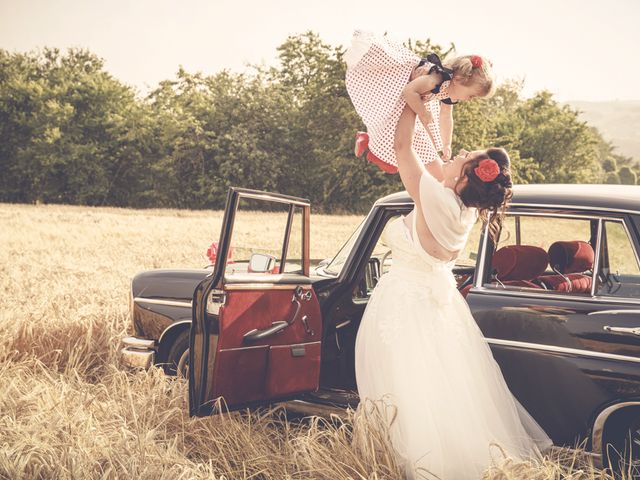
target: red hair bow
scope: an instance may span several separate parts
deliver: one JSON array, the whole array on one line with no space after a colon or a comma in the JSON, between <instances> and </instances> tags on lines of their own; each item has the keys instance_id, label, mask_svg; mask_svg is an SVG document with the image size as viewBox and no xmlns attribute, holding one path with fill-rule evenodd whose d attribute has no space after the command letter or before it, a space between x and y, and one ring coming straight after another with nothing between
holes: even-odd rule
<instances>
[{"instance_id":1,"label":"red hair bow","mask_svg":"<svg viewBox=\"0 0 640 480\"><path fill-rule=\"evenodd\" d=\"M477 55L472 55L470 61L471 59L471 61L473 68L479 68L482 66L483 62L483 58Z\"/></svg>"},{"instance_id":2,"label":"red hair bow","mask_svg":"<svg viewBox=\"0 0 640 480\"><path fill-rule=\"evenodd\" d=\"M494 180L500 173L500 168L498 164L492 159L485 159L480 161L478 166L474 168L475 174L484 182L490 182Z\"/></svg>"}]
</instances>

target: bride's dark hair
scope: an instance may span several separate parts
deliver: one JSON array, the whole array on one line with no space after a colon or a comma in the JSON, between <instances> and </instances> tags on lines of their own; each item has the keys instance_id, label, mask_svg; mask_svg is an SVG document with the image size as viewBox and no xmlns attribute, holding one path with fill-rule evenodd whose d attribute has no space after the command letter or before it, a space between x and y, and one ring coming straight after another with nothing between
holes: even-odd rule
<instances>
[{"instance_id":1,"label":"bride's dark hair","mask_svg":"<svg viewBox=\"0 0 640 480\"><path fill-rule=\"evenodd\" d=\"M510 168L510 160L506 150L499 148L489 148L464 164L462 174L467 177L468 181L458 194L466 207L477 207L483 225L489 224L489 234L495 245L503 222L507 203L512 197L512 184ZM479 178L475 171L481 161L492 158L498 165L501 171L494 180L486 182Z\"/></svg>"}]
</instances>

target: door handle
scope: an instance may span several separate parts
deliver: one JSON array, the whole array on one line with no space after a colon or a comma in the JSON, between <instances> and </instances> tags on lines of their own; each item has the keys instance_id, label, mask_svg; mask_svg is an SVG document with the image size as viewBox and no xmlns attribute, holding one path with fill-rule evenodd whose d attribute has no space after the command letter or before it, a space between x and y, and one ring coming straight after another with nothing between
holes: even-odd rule
<instances>
[{"instance_id":1,"label":"door handle","mask_svg":"<svg viewBox=\"0 0 640 480\"><path fill-rule=\"evenodd\" d=\"M288 325L292 325L296 319L299 313L301 308L301 304L295 294L292 299L292 303L296 303L296 308L294 313L293 316L290 321L286 322Z\"/></svg>"},{"instance_id":2,"label":"door handle","mask_svg":"<svg viewBox=\"0 0 640 480\"><path fill-rule=\"evenodd\" d=\"M590 315L640 315L640 309L617 309L613 310L602 310L590 312L586 315L592 316Z\"/></svg>"},{"instance_id":3,"label":"door handle","mask_svg":"<svg viewBox=\"0 0 640 480\"><path fill-rule=\"evenodd\" d=\"M243 339L244 342L247 343L258 341L278 333L290 325L284 321L276 321L278 322L273 322L271 327L262 330L254 329L244 334Z\"/></svg>"},{"instance_id":4,"label":"door handle","mask_svg":"<svg viewBox=\"0 0 640 480\"><path fill-rule=\"evenodd\" d=\"M278 333L295 322L301 310L301 303L298 298L303 298L307 300L311 298L310 291L308 296L303 290L301 286L297 286L292 297L291 303L295 303L296 305L294 313L292 317L289 321L277 321L272 323L271 327L262 330L254 329L244 334L243 341L247 343L258 341L270 336ZM309 334L307 323L305 320L305 329ZM310 335L314 335L312 331Z\"/></svg>"},{"instance_id":5,"label":"door handle","mask_svg":"<svg viewBox=\"0 0 640 480\"><path fill-rule=\"evenodd\" d=\"M603 329L608 332L622 333L626 334L630 334L638 336L640 336L640 327L618 327L604 326Z\"/></svg>"}]
</instances>

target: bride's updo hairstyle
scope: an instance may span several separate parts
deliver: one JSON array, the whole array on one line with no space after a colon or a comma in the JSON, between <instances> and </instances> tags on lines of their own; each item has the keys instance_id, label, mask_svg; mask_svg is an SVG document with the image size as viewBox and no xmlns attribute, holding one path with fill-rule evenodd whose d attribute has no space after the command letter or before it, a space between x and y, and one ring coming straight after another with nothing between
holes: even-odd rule
<instances>
[{"instance_id":1,"label":"bride's updo hairstyle","mask_svg":"<svg viewBox=\"0 0 640 480\"><path fill-rule=\"evenodd\" d=\"M489 148L472 160L465 163L462 173L467 177L468 181L458 195L466 207L476 207L484 225L489 224L489 234L493 242L496 243L504 217L507 204L512 196L512 183L510 169L510 160L506 151L501 148ZM489 159L494 160L499 168L499 172L495 178L489 181L478 168L481 162ZM478 176L478 172L484 176L485 180Z\"/></svg>"}]
</instances>

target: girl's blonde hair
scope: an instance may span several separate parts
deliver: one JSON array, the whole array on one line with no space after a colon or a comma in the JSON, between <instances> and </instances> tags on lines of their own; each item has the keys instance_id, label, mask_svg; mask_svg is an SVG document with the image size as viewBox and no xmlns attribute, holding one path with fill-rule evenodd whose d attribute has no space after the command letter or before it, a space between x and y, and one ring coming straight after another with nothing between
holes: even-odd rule
<instances>
[{"instance_id":1,"label":"girl's blonde hair","mask_svg":"<svg viewBox=\"0 0 640 480\"><path fill-rule=\"evenodd\" d=\"M445 67L453 70L453 78L458 80L463 85L467 86L474 85L479 86L482 97L489 97L493 95L495 91L495 79L491 63L488 59L477 55L465 55L447 59L443 62ZM472 60L476 63L481 63L479 67L474 67Z\"/></svg>"}]
</instances>

